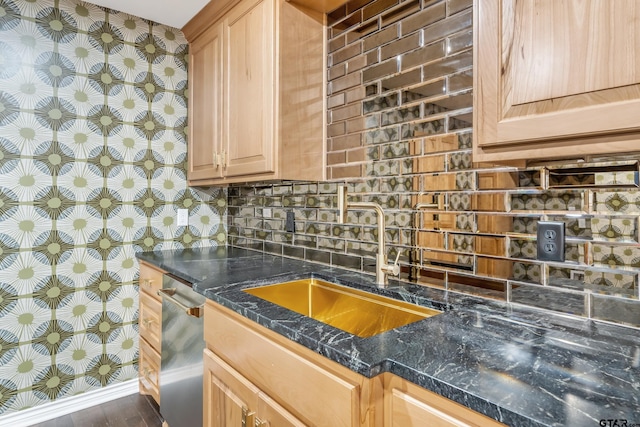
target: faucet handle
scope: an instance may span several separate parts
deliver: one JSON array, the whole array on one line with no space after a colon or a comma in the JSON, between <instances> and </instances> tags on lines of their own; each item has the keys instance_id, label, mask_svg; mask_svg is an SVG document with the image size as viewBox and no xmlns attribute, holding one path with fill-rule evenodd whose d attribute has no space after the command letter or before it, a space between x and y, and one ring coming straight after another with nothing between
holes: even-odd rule
<instances>
[{"instance_id":1,"label":"faucet handle","mask_svg":"<svg viewBox=\"0 0 640 427\"><path fill-rule=\"evenodd\" d=\"M401 253L400 250L398 250L396 258L393 264L387 266L388 270L388 273L394 276L399 276L400 272L400 267L398 263L399 258Z\"/></svg>"}]
</instances>

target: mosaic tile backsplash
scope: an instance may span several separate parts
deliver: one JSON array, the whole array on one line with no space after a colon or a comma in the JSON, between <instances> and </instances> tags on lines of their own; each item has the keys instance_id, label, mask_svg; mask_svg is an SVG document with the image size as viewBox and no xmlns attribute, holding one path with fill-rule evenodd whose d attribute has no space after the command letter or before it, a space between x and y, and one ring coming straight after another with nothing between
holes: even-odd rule
<instances>
[{"instance_id":1,"label":"mosaic tile backsplash","mask_svg":"<svg viewBox=\"0 0 640 427\"><path fill-rule=\"evenodd\" d=\"M351 199L381 203L386 214L388 251L392 260L399 251L403 279L570 314L640 327L639 281L640 257L638 166L640 155L573 162L530 163L525 169L474 163L471 154L472 132L472 0L353 0L330 15L328 71L328 183L283 183L275 185L237 186L229 188L229 244L374 273L377 234L375 213L367 211L349 211L346 225L338 225L335 211L337 183L346 181ZM563 221L566 225L566 261L562 263L536 261L536 233L539 220ZM286 211L294 211L296 233L285 233ZM271 215L265 215L263 208L271 208ZM428 206L416 209L418 202Z\"/></svg>"},{"instance_id":2,"label":"mosaic tile backsplash","mask_svg":"<svg viewBox=\"0 0 640 427\"><path fill-rule=\"evenodd\" d=\"M0 0L0 415L137 377L138 339L138 265L134 255L137 251L225 244L226 193L218 188L205 193L186 187L186 138L187 44L181 31L75 0ZM177 208L190 209L190 227L177 227L175 222Z\"/></svg>"}]
</instances>

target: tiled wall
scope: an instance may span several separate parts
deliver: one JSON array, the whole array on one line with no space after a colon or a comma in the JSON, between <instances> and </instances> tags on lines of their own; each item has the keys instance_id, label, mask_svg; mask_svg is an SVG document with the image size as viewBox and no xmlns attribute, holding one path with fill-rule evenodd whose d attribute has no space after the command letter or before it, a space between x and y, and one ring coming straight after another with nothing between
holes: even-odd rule
<instances>
[{"instance_id":1,"label":"tiled wall","mask_svg":"<svg viewBox=\"0 0 640 427\"><path fill-rule=\"evenodd\" d=\"M336 224L335 201L338 182L347 182L351 199L379 202L385 209L388 249L393 257L400 250L404 279L576 315L640 326L639 284L640 260L640 193L637 189L639 155L619 159L589 159L581 163L562 162L530 165L520 169L473 163L471 154L472 92L472 13L470 0L354 0L330 15L328 87L329 99L328 183L292 183L229 188L229 240L232 245L255 247L267 252L372 272L375 261L377 229L373 211L349 211L347 225ZM538 220L564 221L567 233L566 263L536 261L536 236ZM284 232L284 219L288 209L296 213L296 233ZM272 208L271 217L264 214L263 207ZM416 203L427 203L426 207L416 210Z\"/></svg>"},{"instance_id":2,"label":"tiled wall","mask_svg":"<svg viewBox=\"0 0 640 427\"><path fill-rule=\"evenodd\" d=\"M216 245L226 241L223 217L227 195L219 189L207 194L187 188L185 176L186 148L186 40L178 30L74 0L0 0L0 415L136 377L138 350L138 266L134 253L150 249ZM175 221L176 208L190 209L191 227L177 227Z\"/></svg>"}]
</instances>

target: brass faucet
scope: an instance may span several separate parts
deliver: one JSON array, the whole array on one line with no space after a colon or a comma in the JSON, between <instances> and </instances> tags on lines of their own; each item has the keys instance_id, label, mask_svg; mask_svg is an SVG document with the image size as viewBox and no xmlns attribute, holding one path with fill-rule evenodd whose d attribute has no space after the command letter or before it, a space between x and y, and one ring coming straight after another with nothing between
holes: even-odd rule
<instances>
[{"instance_id":1,"label":"brass faucet","mask_svg":"<svg viewBox=\"0 0 640 427\"><path fill-rule=\"evenodd\" d=\"M344 185L338 185L338 223L343 224L345 223L348 209L358 209L356 210L370 209L375 211L377 215L378 237L378 251L376 257L376 282L378 286L383 287L388 285L388 275L398 276L400 272L400 268L398 261L400 254L399 250L394 264L389 264L385 252L385 229L386 229L384 213L380 205L374 202L347 202L347 187Z\"/></svg>"}]
</instances>

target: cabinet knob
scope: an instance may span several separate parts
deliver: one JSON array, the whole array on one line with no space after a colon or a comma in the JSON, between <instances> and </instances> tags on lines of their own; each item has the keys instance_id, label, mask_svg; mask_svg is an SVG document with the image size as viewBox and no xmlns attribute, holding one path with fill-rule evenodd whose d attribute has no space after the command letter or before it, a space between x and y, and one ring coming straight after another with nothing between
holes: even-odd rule
<instances>
[{"instance_id":1,"label":"cabinet knob","mask_svg":"<svg viewBox=\"0 0 640 427\"><path fill-rule=\"evenodd\" d=\"M144 287L149 288L151 288L153 283L153 280L151 279L144 279L142 282Z\"/></svg>"}]
</instances>

